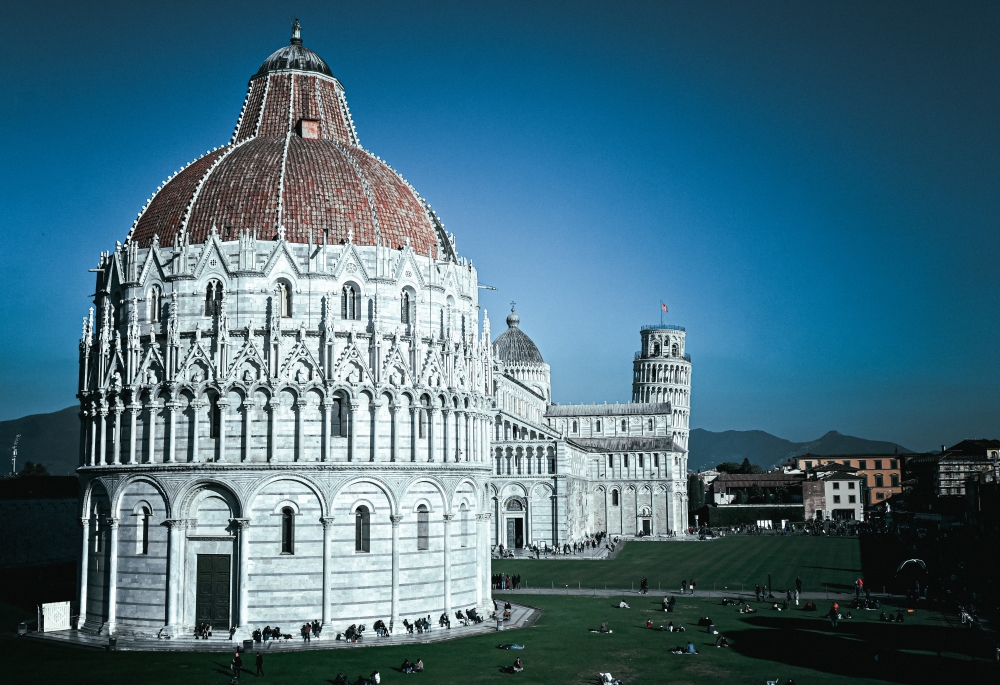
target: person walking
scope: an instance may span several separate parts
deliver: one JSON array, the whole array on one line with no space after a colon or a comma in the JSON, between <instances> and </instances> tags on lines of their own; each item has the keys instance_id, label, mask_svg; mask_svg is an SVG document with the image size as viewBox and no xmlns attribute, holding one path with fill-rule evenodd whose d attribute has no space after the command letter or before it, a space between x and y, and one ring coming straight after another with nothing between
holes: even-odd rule
<instances>
[{"instance_id":1,"label":"person walking","mask_svg":"<svg viewBox=\"0 0 1000 685\"><path fill-rule=\"evenodd\" d=\"M690 580L689 588L690 592L690 593L693 597L695 593L695 588L696 584L694 580Z\"/></svg>"},{"instance_id":2,"label":"person walking","mask_svg":"<svg viewBox=\"0 0 1000 685\"><path fill-rule=\"evenodd\" d=\"M239 680L243 667L243 662L241 657L239 651L237 651L234 658L232 662L232 667L234 674L235 679Z\"/></svg>"},{"instance_id":3,"label":"person walking","mask_svg":"<svg viewBox=\"0 0 1000 685\"><path fill-rule=\"evenodd\" d=\"M839 604L835 602L832 607L829 613L829 617L833 628L837 628L838 624L839 614Z\"/></svg>"},{"instance_id":4,"label":"person walking","mask_svg":"<svg viewBox=\"0 0 1000 685\"><path fill-rule=\"evenodd\" d=\"M801 593L803 585L801 578L798 575L795 580L797 592Z\"/></svg>"},{"instance_id":5,"label":"person walking","mask_svg":"<svg viewBox=\"0 0 1000 685\"><path fill-rule=\"evenodd\" d=\"M800 593L800 592L797 588L794 595L795 605L797 606L799 605Z\"/></svg>"},{"instance_id":6,"label":"person walking","mask_svg":"<svg viewBox=\"0 0 1000 685\"><path fill-rule=\"evenodd\" d=\"M760 602L761 600L761 588L760 584L755 584L755 596L757 601Z\"/></svg>"},{"instance_id":7,"label":"person walking","mask_svg":"<svg viewBox=\"0 0 1000 685\"><path fill-rule=\"evenodd\" d=\"M687 581L688 580L684 579L681 584L681 594L683 595L686 593Z\"/></svg>"},{"instance_id":8,"label":"person walking","mask_svg":"<svg viewBox=\"0 0 1000 685\"><path fill-rule=\"evenodd\" d=\"M263 658L260 652L256 652L255 666L256 670L255 677L260 677L264 675L263 670Z\"/></svg>"}]
</instances>

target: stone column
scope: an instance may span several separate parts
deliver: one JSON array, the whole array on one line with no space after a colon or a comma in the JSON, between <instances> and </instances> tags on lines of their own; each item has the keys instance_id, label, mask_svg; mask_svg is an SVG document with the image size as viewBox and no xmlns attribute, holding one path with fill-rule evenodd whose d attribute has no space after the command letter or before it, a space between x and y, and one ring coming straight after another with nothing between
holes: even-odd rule
<instances>
[{"instance_id":1,"label":"stone column","mask_svg":"<svg viewBox=\"0 0 1000 685\"><path fill-rule=\"evenodd\" d=\"M489 527L492 514L488 512L477 515L477 519L480 525L481 536L481 542L477 551L481 561L479 577L479 584L481 587L482 604L489 607L492 603L491 587L490 542L490 538Z\"/></svg>"},{"instance_id":2,"label":"stone column","mask_svg":"<svg viewBox=\"0 0 1000 685\"><path fill-rule=\"evenodd\" d=\"M97 411L93 409L87 414L90 418L89 423L89 446L87 463L92 466L96 464L97 450Z\"/></svg>"},{"instance_id":3,"label":"stone column","mask_svg":"<svg viewBox=\"0 0 1000 685\"><path fill-rule=\"evenodd\" d=\"M371 403L370 456L370 461L374 462L379 460L379 410L383 405L380 401L376 400Z\"/></svg>"},{"instance_id":4,"label":"stone column","mask_svg":"<svg viewBox=\"0 0 1000 685\"><path fill-rule=\"evenodd\" d=\"M395 462L399 461L399 444L398 421L398 415L399 405L394 401L389 406L391 425L390 442L391 440L391 452L390 461Z\"/></svg>"},{"instance_id":5,"label":"stone column","mask_svg":"<svg viewBox=\"0 0 1000 685\"><path fill-rule=\"evenodd\" d=\"M177 403L171 400L164 404L169 414L168 442L167 451L167 463L175 463L176 424L176 411Z\"/></svg>"},{"instance_id":6,"label":"stone column","mask_svg":"<svg viewBox=\"0 0 1000 685\"><path fill-rule=\"evenodd\" d=\"M267 399L266 411L268 412L268 433L266 443L266 459L268 463L272 462L277 438L275 431L275 407L276 397L272 396Z\"/></svg>"},{"instance_id":7,"label":"stone column","mask_svg":"<svg viewBox=\"0 0 1000 685\"><path fill-rule=\"evenodd\" d=\"M331 570L330 566L331 546L330 536L332 532L334 517L327 517L325 516L320 518L323 528L323 559L322 566L323 570L322 591L322 622L324 627L329 626L331 619L331 614L330 607L332 592Z\"/></svg>"},{"instance_id":8,"label":"stone column","mask_svg":"<svg viewBox=\"0 0 1000 685\"><path fill-rule=\"evenodd\" d=\"M304 399L298 399L295 404L296 410L296 432L295 455L294 457L295 461L302 461L304 453L304 431L303 427L304 419L304 411L307 404Z\"/></svg>"},{"instance_id":9,"label":"stone column","mask_svg":"<svg viewBox=\"0 0 1000 685\"><path fill-rule=\"evenodd\" d=\"M179 519L168 519L164 521L168 528L168 563L166 596L167 612L166 620L168 629L176 629L179 615L178 606L180 600L181 570L181 539L184 534L185 521Z\"/></svg>"},{"instance_id":10,"label":"stone column","mask_svg":"<svg viewBox=\"0 0 1000 685\"><path fill-rule=\"evenodd\" d=\"M232 523L238 528L239 559L238 564L238 620L235 624L242 628L250 628L249 613L249 536L250 519L240 518L242 519L232 519Z\"/></svg>"},{"instance_id":11,"label":"stone column","mask_svg":"<svg viewBox=\"0 0 1000 685\"><path fill-rule=\"evenodd\" d=\"M250 461L251 456L250 452L252 443L250 434L251 426L251 415L256 409L256 405L252 397L245 397L242 402L242 417L241 421L242 425L241 434L240 455L239 462Z\"/></svg>"},{"instance_id":12,"label":"stone column","mask_svg":"<svg viewBox=\"0 0 1000 685\"><path fill-rule=\"evenodd\" d=\"M469 461L473 459L473 444L474 440L472 430L472 419L468 412L464 412L464 442L465 461Z\"/></svg>"},{"instance_id":13,"label":"stone column","mask_svg":"<svg viewBox=\"0 0 1000 685\"><path fill-rule=\"evenodd\" d=\"M418 408L414 406L409 406L410 422L410 462L416 461L417 443L417 435L418 431L417 420L417 414Z\"/></svg>"},{"instance_id":14,"label":"stone column","mask_svg":"<svg viewBox=\"0 0 1000 685\"><path fill-rule=\"evenodd\" d=\"M454 513L447 513L443 515L443 578L444 600L444 610L450 619L452 610L451 594L451 523L454 518Z\"/></svg>"},{"instance_id":15,"label":"stone column","mask_svg":"<svg viewBox=\"0 0 1000 685\"><path fill-rule=\"evenodd\" d=\"M392 562L391 581L392 585L391 598L391 616L390 624L394 629L399 623L399 567L400 553L399 534L400 524L403 519L403 515L390 515L390 519L392 526Z\"/></svg>"},{"instance_id":16,"label":"stone column","mask_svg":"<svg viewBox=\"0 0 1000 685\"><path fill-rule=\"evenodd\" d=\"M109 579L108 600L108 617L105 627L105 632L110 635L115 632L117 603L118 561L118 541L119 519L111 517L107 519L110 530L108 575Z\"/></svg>"},{"instance_id":17,"label":"stone column","mask_svg":"<svg viewBox=\"0 0 1000 685\"><path fill-rule=\"evenodd\" d=\"M107 418L108 410L106 405L102 403L102 405L99 410L100 420L100 430L101 434L100 439L100 448L98 465L103 465L106 463L107 441Z\"/></svg>"},{"instance_id":18,"label":"stone column","mask_svg":"<svg viewBox=\"0 0 1000 685\"><path fill-rule=\"evenodd\" d=\"M79 572L79 613L76 625L77 629L82 629L87 616L89 557L90 540L89 535L90 519L86 517L81 517L80 521L83 529L83 533Z\"/></svg>"},{"instance_id":19,"label":"stone column","mask_svg":"<svg viewBox=\"0 0 1000 685\"><path fill-rule=\"evenodd\" d=\"M532 540L531 527L531 520L533 516L532 507L531 489L529 488L526 498L525 515L525 520L524 543L525 547L529 546Z\"/></svg>"},{"instance_id":20,"label":"stone column","mask_svg":"<svg viewBox=\"0 0 1000 685\"><path fill-rule=\"evenodd\" d=\"M133 401L128 407L130 421L129 452L129 463L133 464L137 463L137 416L142 406Z\"/></svg>"},{"instance_id":21,"label":"stone column","mask_svg":"<svg viewBox=\"0 0 1000 685\"><path fill-rule=\"evenodd\" d=\"M200 419L202 410L205 406L205 402L200 400L196 400L191 403L192 411L192 462L201 462L200 447L200 427L201 423Z\"/></svg>"},{"instance_id":22,"label":"stone column","mask_svg":"<svg viewBox=\"0 0 1000 685\"><path fill-rule=\"evenodd\" d=\"M331 457L331 423L332 405L325 399L321 407L323 418L321 457L321 461L329 461Z\"/></svg>"},{"instance_id":23,"label":"stone column","mask_svg":"<svg viewBox=\"0 0 1000 685\"><path fill-rule=\"evenodd\" d=\"M442 424L442 447L441 462L449 462L449 450L450 452L449 438L450 434L449 425L451 410L447 408L441 408Z\"/></svg>"},{"instance_id":24,"label":"stone column","mask_svg":"<svg viewBox=\"0 0 1000 685\"><path fill-rule=\"evenodd\" d=\"M356 402L351 402L349 406L348 423L348 461L355 461L355 438L356 422L355 418L360 405Z\"/></svg>"},{"instance_id":25,"label":"stone column","mask_svg":"<svg viewBox=\"0 0 1000 685\"><path fill-rule=\"evenodd\" d=\"M226 400L221 399L217 401L217 409L219 418L217 438L218 450L218 461L223 462L228 461L226 457L226 449L227 445L226 436L226 419L230 403Z\"/></svg>"},{"instance_id":26,"label":"stone column","mask_svg":"<svg viewBox=\"0 0 1000 685\"><path fill-rule=\"evenodd\" d=\"M114 425L112 437L112 445L113 452L112 459L112 463L116 465L120 463L121 445L121 419L124 407L117 399L113 407L114 417Z\"/></svg>"},{"instance_id":27,"label":"stone column","mask_svg":"<svg viewBox=\"0 0 1000 685\"><path fill-rule=\"evenodd\" d=\"M440 409L433 407L427 409L428 417L428 462L434 462L435 450L435 429L436 417Z\"/></svg>"}]
</instances>

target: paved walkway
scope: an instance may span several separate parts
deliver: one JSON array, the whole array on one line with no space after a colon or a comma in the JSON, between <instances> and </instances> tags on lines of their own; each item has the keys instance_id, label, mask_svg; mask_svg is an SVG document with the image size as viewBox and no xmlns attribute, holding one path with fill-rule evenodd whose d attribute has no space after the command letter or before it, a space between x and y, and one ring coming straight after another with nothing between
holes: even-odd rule
<instances>
[{"instance_id":1,"label":"paved walkway","mask_svg":"<svg viewBox=\"0 0 1000 685\"><path fill-rule=\"evenodd\" d=\"M421 634L398 633L384 638L376 637L373 631L365 631L365 640L355 643L334 640L337 631L330 629L324 631L322 638L306 642L300 639L275 641L255 644L254 649L269 653L280 652L356 648L412 644L426 644L476 635L497 632L497 622L484 621L476 625L462 626L455 621L450 628L436 628ZM243 643L241 639L229 640L227 630L224 634L200 641L192 636L167 639L118 637L116 650L126 651L232 652ZM67 630L48 633L29 633L28 638L85 648L103 650L107 649L109 638L75 630ZM540 609L512 602L512 617L504 623L503 630L517 629L532 625L542 613Z\"/></svg>"}]
</instances>

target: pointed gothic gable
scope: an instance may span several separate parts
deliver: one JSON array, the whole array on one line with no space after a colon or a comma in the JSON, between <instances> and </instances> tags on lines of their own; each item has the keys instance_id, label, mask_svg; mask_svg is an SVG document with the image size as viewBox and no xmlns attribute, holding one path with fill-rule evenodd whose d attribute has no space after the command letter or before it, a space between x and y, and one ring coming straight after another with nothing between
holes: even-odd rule
<instances>
[{"instance_id":1,"label":"pointed gothic gable","mask_svg":"<svg viewBox=\"0 0 1000 685\"><path fill-rule=\"evenodd\" d=\"M420 377L422 384L431 387L447 387L447 376L444 371L442 363L436 350L432 348L427 350L421 372Z\"/></svg>"},{"instance_id":2,"label":"pointed gothic gable","mask_svg":"<svg viewBox=\"0 0 1000 685\"><path fill-rule=\"evenodd\" d=\"M322 370L315 358L304 342L298 341L287 357L281 368L280 377L302 383L317 380L325 380Z\"/></svg>"},{"instance_id":3,"label":"pointed gothic gable","mask_svg":"<svg viewBox=\"0 0 1000 685\"><path fill-rule=\"evenodd\" d=\"M335 364L331 376L334 381L348 383L374 383L374 378L365 360L365 356L358 348L353 338Z\"/></svg>"},{"instance_id":4,"label":"pointed gothic gable","mask_svg":"<svg viewBox=\"0 0 1000 685\"><path fill-rule=\"evenodd\" d=\"M203 250L194 271L194 275L197 279L202 277L206 269L210 269L219 272L220 276L224 276L228 279L231 275L229 264L229 259L222 249L221 244L217 235L212 235ZM211 263L213 259L217 262L214 266Z\"/></svg>"},{"instance_id":5,"label":"pointed gothic gable","mask_svg":"<svg viewBox=\"0 0 1000 685\"><path fill-rule=\"evenodd\" d=\"M354 244L347 244L343 252L338 260L333 273L334 278L340 278L345 272L350 276L366 282L370 280L370 276L363 261Z\"/></svg>"},{"instance_id":6,"label":"pointed gothic gable","mask_svg":"<svg viewBox=\"0 0 1000 685\"><path fill-rule=\"evenodd\" d=\"M225 377L235 379L247 384L251 384L263 378L267 367L266 363L252 336L250 336L244 343L234 357L229 369L225 371Z\"/></svg>"},{"instance_id":7,"label":"pointed gothic gable","mask_svg":"<svg viewBox=\"0 0 1000 685\"><path fill-rule=\"evenodd\" d=\"M464 358L455 356L454 371L455 387L462 390L468 390L470 383L470 376L466 367L465 360Z\"/></svg>"},{"instance_id":8,"label":"pointed gothic gable","mask_svg":"<svg viewBox=\"0 0 1000 685\"><path fill-rule=\"evenodd\" d=\"M416 262L414 253L411 247L406 246L403 250L402 254L397 264L394 277L397 283L404 282L408 279L412 279L417 285L419 289L423 289L426 282L422 271Z\"/></svg>"},{"instance_id":9,"label":"pointed gothic gable","mask_svg":"<svg viewBox=\"0 0 1000 685\"><path fill-rule=\"evenodd\" d=\"M149 345L147 350L140 363L137 379L138 383L153 385L157 384L165 379L165 365L156 345Z\"/></svg>"},{"instance_id":10,"label":"pointed gothic gable","mask_svg":"<svg viewBox=\"0 0 1000 685\"><path fill-rule=\"evenodd\" d=\"M215 378L214 365L200 341L192 345L180 366L177 373L177 377L194 384Z\"/></svg>"},{"instance_id":11,"label":"pointed gothic gable","mask_svg":"<svg viewBox=\"0 0 1000 685\"><path fill-rule=\"evenodd\" d=\"M383 366L381 376L383 380L394 386L407 385L413 385L412 374L410 370L404 354L400 348L399 344L395 344L387 356Z\"/></svg>"},{"instance_id":12,"label":"pointed gothic gable","mask_svg":"<svg viewBox=\"0 0 1000 685\"><path fill-rule=\"evenodd\" d=\"M108 366L101 387L106 388L110 388L116 385L123 386L127 383L125 365L120 352L117 349L113 350L111 362ZM116 375L118 379L118 384L114 383Z\"/></svg>"},{"instance_id":13,"label":"pointed gothic gable","mask_svg":"<svg viewBox=\"0 0 1000 685\"><path fill-rule=\"evenodd\" d=\"M288 243L282 240L277 243L266 261L262 271L265 276L269 276L284 261L296 277L301 276L302 272L295 257L291 252Z\"/></svg>"},{"instance_id":14,"label":"pointed gothic gable","mask_svg":"<svg viewBox=\"0 0 1000 685\"><path fill-rule=\"evenodd\" d=\"M167 276L162 257L159 248L154 249L151 245L149 249L141 270L138 276L138 283L140 287L145 287L151 274L155 274L157 280L161 283L165 282Z\"/></svg>"}]
</instances>

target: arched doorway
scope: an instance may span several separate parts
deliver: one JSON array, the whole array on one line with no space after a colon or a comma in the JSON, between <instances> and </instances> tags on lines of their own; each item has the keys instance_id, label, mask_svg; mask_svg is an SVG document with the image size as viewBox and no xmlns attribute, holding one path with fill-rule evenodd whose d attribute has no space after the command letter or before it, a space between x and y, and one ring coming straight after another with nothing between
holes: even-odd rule
<instances>
[{"instance_id":1,"label":"arched doorway","mask_svg":"<svg viewBox=\"0 0 1000 685\"><path fill-rule=\"evenodd\" d=\"M505 505L506 533L506 546L510 549L522 549L525 544L525 507L521 500L517 498L509 498Z\"/></svg>"}]
</instances>

